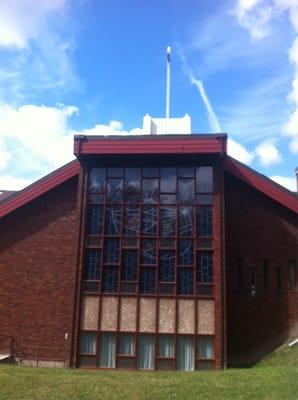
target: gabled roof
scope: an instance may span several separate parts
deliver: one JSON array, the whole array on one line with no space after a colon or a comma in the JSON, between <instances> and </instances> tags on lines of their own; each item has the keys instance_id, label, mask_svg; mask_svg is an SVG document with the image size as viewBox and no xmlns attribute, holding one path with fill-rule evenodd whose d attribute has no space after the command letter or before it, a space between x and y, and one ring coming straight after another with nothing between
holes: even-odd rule
<instances>
[{"instance_id":1,"label":"gabled roof","mask_svg":"<svg viewBox=\"0 0 298 400\"><path fill-rule=\"evenodd\" d=\"M16 192L2 201L0 203L0 218L20 207L31 201L64 182L78 174L80 169L80 165L78 161L74 160L49 174L20 191Z\"/></svg>"},{"instance_id":2,"label":"gabled roof","mask_svg":"<svg viewBox=\"0 0 298 400\"><path fill-rule=\"evenodd\" d=\"M9 197L13 194L17 192L16 191L2 190L0 188L0 202Z\"/></svg>"},{"instance_id":3,"label":"gabled roof","mask_svg":"<svg viewBox=\"0 0 298 400\"><path fill-rule=\"evenodd\" d=\"M281 186L270 179L229 156L226 156L224 163L225 170L229 172L238 178L274 200L293 211L298 213L298 198L297 194L290 191Z\"/></svg>"},{"instance_id":4,"label":"gabled roof","mask_svg":"<svg viewBox=\"0 0 298 400\"><path fill-rule=\"evenodd\" d=\"M33 200L38 197L78 174L80 170L80 165L78 160L74 160L49 174L20 191L16 192L0 202L0 218ZM229 156L225 156L224 166L225 170L256 189L294 212L298 213L298 198L297 194L291 192L264 176Z\"/></svg>"}]
</instances>

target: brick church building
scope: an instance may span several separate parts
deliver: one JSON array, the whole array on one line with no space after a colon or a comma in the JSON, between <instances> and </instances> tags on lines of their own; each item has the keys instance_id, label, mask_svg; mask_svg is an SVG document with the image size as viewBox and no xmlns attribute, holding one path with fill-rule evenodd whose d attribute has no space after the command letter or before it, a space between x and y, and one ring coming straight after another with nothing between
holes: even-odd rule
<instances>
[{"instance_id":1,"label":"brick church building","mask_svg":"<svg viewBox=\"0 0 298 400\"><path fill-rule=\"evenodd\" d=\"M38 361L42 365L59 365L63 362L72 367L166 370L201 370L250 365L287 340L298 336L298 292L297 269L298 257L297 194L287 190L227 155L227 136L223 134L204 135L74 136L75 160L20 191L7 194L0 202L0 353L2 341L11 338L11 352L22 351L24 362Z\"/></svg>"}]
</instances>

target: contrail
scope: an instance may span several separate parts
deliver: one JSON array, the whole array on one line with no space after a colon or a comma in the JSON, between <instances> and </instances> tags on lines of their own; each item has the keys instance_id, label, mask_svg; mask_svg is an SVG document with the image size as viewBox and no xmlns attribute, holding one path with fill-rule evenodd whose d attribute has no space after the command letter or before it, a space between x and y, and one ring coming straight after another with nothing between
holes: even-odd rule
<instances>
[{"instance_id":1,"label":"contrail","mask_svg":"<svg viewBox=\"0 0 298 400\"><path fill-rule=\"evenodd\" d=\"M214 111L204 87L203 82L195 77L190 67L189 66L185 56L181 48L177 43L176 45L177 49L183 64L183 67L184 71L190 82L192 84L196 86L198 90L202 100L206 108L207 113L209 122L211 128L214 133L219 132L221 132L221 129L217 116Z\"/></svg>"}]
</instances>

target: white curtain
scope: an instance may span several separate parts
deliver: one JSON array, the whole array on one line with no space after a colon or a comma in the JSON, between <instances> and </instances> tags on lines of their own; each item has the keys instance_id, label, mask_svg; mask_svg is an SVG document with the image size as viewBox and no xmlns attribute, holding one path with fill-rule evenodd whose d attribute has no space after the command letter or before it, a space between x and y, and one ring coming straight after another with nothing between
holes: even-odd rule
<instances>
[{"instance_id":1,"label":"white curtain","mask_svg":"<svg viewBox=\"0 0 298 400\"><path fill-rule=\"evenodd\" d=\"M96 352L96 334L94 333L90 333L84 332L86 333L82 333L80 337L80 353L93 354L97 353Z\"/></svg>"},{"instance_id":2,"label":"white curtain","mask_svg":"<svg viewBox=\"0 0 298 400\"><path fill-rule=\"evenodd\" d=\"M162 357L174 357L174 351L173 340L173 336L169 335L159 335L158 338L158 355Z\"/></svg>"},{"instance_id":3,"label":"white curtain","mask_svg":"<svg viewBox=\"0 0 298 400\"><path fill-rule=\"evenodd\" d=\"M213 339L212 337L204 336L199 336L197 339L197 344L198 354L199 358L204 358L209 359L213 358L213 351L214 353L213 346Z\"/></svg>"},{"instance_id":4,"label":"white curtain","mask_svg":"<svg viewBox=\"0 0 298 400\"><path fill-rule=\"evenodd\" d=\"M134 355L135 353L134 335L132 334L122 334L120 335L119 348L119 354L128 355Z\"/></svg>"},{"instance_id":5,"label":"white curtain","mask_svg":"<svg viewBox=\"0 0 298 400\"><path fill-rule=\"evenodd\" d=\"M177 370L193 371L194 369L194 353L193 338L189 336L178 336L177 339Z\"/></svg>"},{"instance_id":6,"label":"white curtain","mask_svg":"<svg viewBox=\"0 0 298 400\"><path fill-rule=\"evenodd\" d=\"M138 368L145 369L153 369L154 367L154 336L152 335L144 334L140 334L138 340L138 358L137 360Z\"/></svg>"},{"instance_id":7,"label":"white curtain","mask_svg":"<svg viewBox=\"0 0 298 400\"><path fill-rule=\"evenodd\" d=\"M102 367L115 368L115 360L116 342L116 338L114 333L104 333L100 335L99 360L99 366Z\"/></svg>"}]
</instances>

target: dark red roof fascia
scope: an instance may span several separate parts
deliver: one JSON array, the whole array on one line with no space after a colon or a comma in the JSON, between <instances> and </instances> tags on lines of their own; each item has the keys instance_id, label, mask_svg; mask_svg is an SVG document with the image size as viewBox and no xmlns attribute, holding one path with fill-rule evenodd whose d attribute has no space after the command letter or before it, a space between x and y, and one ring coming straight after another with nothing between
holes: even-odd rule
<instances>
[{"instance_id":1,"label":"dark red roof fascia","mask_svg":"<svg viewBox=\"0 0 298 400\"><path fill-rule=\"evenodd\" d=\"M294 212L298 213L298 196L279 185L268 178L260 174L243 164L232 158L228 156L225 159L224 166L225 170L229 172L238 178L266 195Z\"/></svg>"},{"instance_id":2,"label":"dark red roof fascia","mask_svg":"<svg viewBox=\"0 0 298 400\"><path fill-rule=\"evenodd\" d=\"M193 135L142 135L135 137L123 136L125 137L113 136L108 137L102 136L92 136L76 135L74 141L74 153L77 157L83 154L89 155L94 154L120 154L124 155L137 154L195 154L199 153L212 154L217 153L222 154L226 154L226 134L200 135L191 134Z\"/></svg>"},{"instance_id":3,"label":"dark red roof fascia","mask_svg":"<svg viewBox=\"0 0 298 400\"><path fill-rule=\"evenodd\" d=\"M39 196L50 190L54 188L58 185L73 177L78 174L80 169L79 161L75 160L58 169L46 176L30 185L22 190L17 192L1 202L0 205L0 218L20 207L33 200Z\"/></svg>"}]
</instances>

